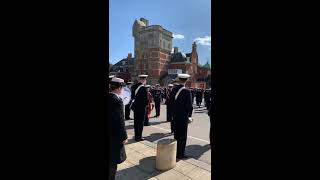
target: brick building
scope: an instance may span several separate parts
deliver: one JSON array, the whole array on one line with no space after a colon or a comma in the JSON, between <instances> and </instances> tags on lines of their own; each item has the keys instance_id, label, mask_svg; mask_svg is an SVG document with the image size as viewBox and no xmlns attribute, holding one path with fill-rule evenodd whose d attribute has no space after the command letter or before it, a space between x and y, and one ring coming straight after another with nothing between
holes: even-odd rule
<instances>
[{"instance_id":1,"label":"brick building","mask_svg":"<svg viewBox=\"0 0 320 180\"><path fill-rule=\"evenodd\" d=\"M126 58L124 58L115 64L110 68L110 75L115 75L117 77L124 79L125 82L132 81L131 76L132 78L132 73L130 72L134 72L134 63L135 59L133 58L131 53L130 52Z\"/></svg>"},{"instance_id":2,"label":"brick building","mask_svg":"<svg viewBox=\"0 0 320 180\"><path fill-rule=\"evenodd\" d=\"M197 47L196 42L192 44L192 52L185 54L179 51L178 47L174 47L174 52L171 54L173 33L158 25L149 25L149 21L141 17L140 20L135 20L132 28L134 40L134 59L131 53L129 53L128 57L119 61L111 69L111 74L115 75L124 79L132 81L136 80L139 74L145 74L149 75L147 84L153 84L159 83L162 85L166 85L173 82L178 73L187 73L191 76L186 85L192 87L207 88L207 80L211 72L210 66L208 63L204 66L200 66L197 51Z\"/></svg>"}]
</instances>

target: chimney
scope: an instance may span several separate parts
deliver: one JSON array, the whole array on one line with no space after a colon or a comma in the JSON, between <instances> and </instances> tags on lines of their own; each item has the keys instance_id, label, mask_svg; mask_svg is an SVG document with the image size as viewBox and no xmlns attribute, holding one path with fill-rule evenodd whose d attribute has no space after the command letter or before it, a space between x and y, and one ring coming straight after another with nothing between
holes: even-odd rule
<instances>
[{"instance_id":1,"label":"chimney","mask_svg":"<svg viewBox=\"0 0 320 180\"><path fill-rule=\"evenodd\" d=\"M178 47L174 47L174 53L178 53Z\"/></svg>"},{"instance_id":2,"label":"chimney","mask_svg":"<svg viewBox=\"0 0 320 180\"><path fill-rule=\"evenodd\" d=\"M141 18L140 17L140 21L145 22L143 23L147 26L149 26L149 21L147 19Z\"/></svg>"},{"instance_id":3,"label":"chimney","mask_svg":"<svg viewBox=\"0 0 320 180\"><path fill-rule=\"evenodd\" d=\"M132 53L128 53L128 57L127 58L128 60L132 58Z\"/></svg>"}]
</instances>

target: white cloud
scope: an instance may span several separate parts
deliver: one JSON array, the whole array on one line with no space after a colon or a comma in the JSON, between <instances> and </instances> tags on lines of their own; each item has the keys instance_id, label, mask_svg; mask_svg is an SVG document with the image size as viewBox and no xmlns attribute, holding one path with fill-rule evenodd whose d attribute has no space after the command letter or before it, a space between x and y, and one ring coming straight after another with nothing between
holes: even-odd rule
<instances>
[{"instance_id":1,"label":"white cloud","mask_svg":"<svg viewBox=\"0 0 320 180\"><path fill-rule=\"evenodd\" d=\"M176 39L184 39L184 35L180 34L173 34L173 38Z\"/></svg>"},{"instance_id":2,"label":"white cloud","mask_svg":"<svg viewBox=\"0 0 320 180\"><path fill-rule=\"evenodd\" d=\"M209 46L210 51L211 49L211 36L207 36L203 37L199 37L193 40L196 42L196 43L204 46Z\"/></svg>"},{"instance_id":3,"label":"white cloud","mask_svg":"<svg viewBox=\"0 0 320 180\"><path fill-rule=\"evenodd\" d=\"M172 48L171 53L175 52L174 51L174 48Z\"/></svg>"}]
</instances>

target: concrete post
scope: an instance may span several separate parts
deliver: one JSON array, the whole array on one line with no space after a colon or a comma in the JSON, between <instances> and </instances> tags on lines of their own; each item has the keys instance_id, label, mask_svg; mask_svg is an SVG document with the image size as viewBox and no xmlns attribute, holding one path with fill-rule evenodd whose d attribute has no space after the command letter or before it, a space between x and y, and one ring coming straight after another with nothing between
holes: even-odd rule
<instances>
[{"instance_id":1,"label":"concrete post","mask_svg":"<svg viewBox=\"0 0 320 180\"><path fill-rule=\"evenodd\" d=\"M156 169L162 171L168 170L174 168L176 164L176 158L177 144L176 140L172 139L163 139L159 141L158 140L157 146L156 165Z\"/></svg>"}]
</instances>

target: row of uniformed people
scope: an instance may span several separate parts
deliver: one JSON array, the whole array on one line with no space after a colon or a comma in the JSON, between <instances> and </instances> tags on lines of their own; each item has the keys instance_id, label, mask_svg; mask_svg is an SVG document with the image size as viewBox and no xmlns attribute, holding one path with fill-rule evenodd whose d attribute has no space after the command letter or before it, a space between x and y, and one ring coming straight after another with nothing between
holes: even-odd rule
<instances>
[{"instance_id":1,"label":"row of uniformed people","mask_svg":"<svg viewBox=\"0 0 320 180\"><path fill-rule=\"evenodd\" d=\"M185 84L190 76L186 74L178 74L178 82L173 85L170 85L166 93L167 119L171 124L171 130L177 142L177 151L176 158L181 159L186 158L185 154L185 150L187 138L188 124L192 114L192 95L190 89L185 88ZM123 162L126 158L124 147L124 145L127 141L127 135L124 126L124 121L123 104L120 96L122 88L125 84L123 80L119 78L112 78L110 81L110 91L109 98L111 99L109 102L109 116L111 114L109 126L113 135L109 136L111 145L110 168L110 179L114 179L115 173L117 168L117 164ZM141 141L145 139L142 137L143 127L146 121L148 121L148 106L150 103L149 99L151 94L148 90L151 86L145 86L147 77L147 75L139 75L139 82L131 87L131 96L132 101L130 106L134 113L134 127L135 141ZM210 129L210 138L211 136L211 127Z\"/></svg>"}]
</instances>

